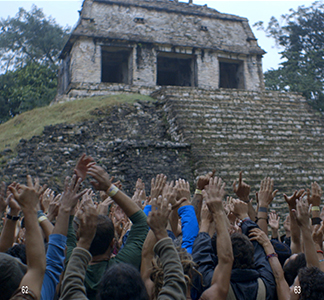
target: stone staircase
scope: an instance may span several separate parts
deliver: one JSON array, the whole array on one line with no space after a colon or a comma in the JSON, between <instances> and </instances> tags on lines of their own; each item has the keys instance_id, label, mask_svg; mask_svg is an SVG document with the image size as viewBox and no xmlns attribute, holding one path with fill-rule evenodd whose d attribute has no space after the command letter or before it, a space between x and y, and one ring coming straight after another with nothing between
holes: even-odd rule
<instances>
[{"instance_id":1,"label":"stone staircase","mask_svg":"<svg viewBox=\"0 0 324 300\"><path fill-rule=\"evenodd\" d=\"M229 187L242 169L246 182L252 186L252 192L259 189L259 183L266 175L274 179L276 188L279 192L272 206L279 208L284 204L282 193L290 194L296 189L310 187L311 182L316 181L323 186L324 155L324 121L320 114L311 108L303 97L297 94L265 91L261 92L222 89L218 90L207 90L192 88L167 87L155 92L153 96L163 101L166 118L170 126L169 131L173 140L191 144L191 162L196 175L216 168L216 174L224 179ZM228 187L228 191L232 194L232 188Z\"/></svg>"}]
</instances>

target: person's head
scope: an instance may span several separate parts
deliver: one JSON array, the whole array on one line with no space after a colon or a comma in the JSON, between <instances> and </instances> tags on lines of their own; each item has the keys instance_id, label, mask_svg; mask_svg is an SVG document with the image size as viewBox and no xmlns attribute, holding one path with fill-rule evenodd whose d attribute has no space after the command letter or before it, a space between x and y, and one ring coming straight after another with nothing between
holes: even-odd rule
<instances>
[{"instance_id":1,"label":"person's head","mask_svg":"<svg viewBox=\"0 0 324 300\"><path fill-rule=\"evenodd\" d=\"M290 289L291 300L313 300L324 299L324 273L319 269L315 267L306 267L300 269Z\"/></svg>"},{"instance_id":2,"label":"person's head","mask_svg":"<svg viewBox=\"0 0 324 300\"><path fill-rule=\"evenodd\" d=\"M101 215L98 215L98 219L96 233L94 238L91 244L89 251L92 255L93 256L101 255L105 253L108 249L111 244L115 234L114 227L113 223L109 217Z\"/></svg>"},{"instance_id":3,"label":"person's head","mask_svg":"<svg viewBox=\"0 0 324 300\"><path fill-rule=\"evenodd\" d=\"M99 288L97 294L97 300L104 300L108 299L121 300L149 300L149 297L147 293L146 288L138 270L131 265L123 263L119 263L114 265L108 269L104 274L101 280Z\"/></svg>"},{"instance_id":4,"label":"person's head","mask_svg":"<svg viewBox=\"0 0 324 300\"><path fill-rule=\"evenodd\" d=\"M197 264L193 260L192 256L187 251L187 250L181 247L176 247L182 267L187 286L189 289L193 287L192 280L193 276L197 275L198 276L202 276L200 272L197 271ZM157 299L159 293L163 286L164 277L164 273L162 264L158 256L152 260L153 267L152 272L150 277L154 284L153 293L153 299Z\"/></svg>"},{"instance_id":5,"label":"person's head","mask_svg":"<svg viewBox=\"0 0 324 300\"><path fill-rule=\"evenodd\" d=\"M286 244L279 242L278 240L272 239L271 242L276 253L277 253L279 261L281 265L282 266L283 266L285 262L291 255L291 251L290 247Z\"/></svg>"},{"instance_id":6,"label":"person's head","mask_svg":"<svg viewBox=\"0 0 324 300\"><path fill-rule=\"evenodd\" d=\"M4 253L0 253L0 291L1 299L5 300L10 299L13 294L18 288L23 277L27 271L27 266L21 263L20 259L15 258L8 254Z\"/></svg>"},{"instance_id":7,"label":"person's head","mask_svg":"<svg viewBox=\"0 0 324 300\"><path fill-rule=\"evenodd\" d=\"M255 267L254 264L254 247L252 243L245 234L235 233L231 235L231 239L233 251L234 260L233 265L233 269L251 269Z\"/></svg>"},{"instance_id":8,"label":"person's head","mask_svg":"<svg viewBox=\"0 0 324 300\"><path fill-rule=\"evenodd\" d=\"M18 258L23 262L21 263L27 264L26 257L26 248L25 244L16 244L7 250L6 253L14 257Z\"/></svg>"},{"instance_id":9,"label":"person's head","mask_svg":"<svg viewBox=\"0 0 324 300\"><path fill-rule=\"evenodd\" d=\"M298 254L294 254L289 257L285 262L283 268L285 278L289 286L292 286L297 275L300 269L306 267L306 260L305 255L304 253L300 253Z\"/></svg>"}]
</instances>

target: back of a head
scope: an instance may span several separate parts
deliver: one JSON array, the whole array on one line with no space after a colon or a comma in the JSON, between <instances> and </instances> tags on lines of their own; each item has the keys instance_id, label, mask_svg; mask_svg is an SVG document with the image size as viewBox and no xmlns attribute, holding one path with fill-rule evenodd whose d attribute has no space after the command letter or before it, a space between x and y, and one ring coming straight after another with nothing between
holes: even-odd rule
<instances>
[{"instance_id":1,"label":"back of a head","mask_svg":"<svg viewBox=\"0 0 324 300\"><path fill-rule=\"evenodd\" d=\"M243 234L239 233L235 233L231 235L231 239L233 251L234 260L233 265L233 269L253 269L254 267L254 247L252 243L248 238L248 237Z\"/></svg>"},{"instance_id":2,"label":"back of a head","mask_svg":"<svg viewBox=\"0 0 324 300\"><path fill-rule=\"evenodd\" d=\"M10 254L0 253L0 299L4 300L9 299L18 288L23 277L27 271L27 266L21 263L21 261L9 255Z\"/></svg>"},{"instance_id":3,"label":"back of a head","mask_svg":"<svg viewBox=\"0 0 324 300\"><path fill-rule=\"evenodd\" d=\"M290 286L293 284L296 277L297 276L300 269L306 267L306 261L305 254L303 253L299 253L299 254L292 256L285 264L283 268L284 274L284 276L289 286Z\"/></svg>"},{"instance_id":4,"label":"back of a head","mask_svg":"<svg viewBox=\"0 0 324 300\"><path fill-rule=\"evenodd\" d=\"M119 263L121 264L116 264L109 268L104 274L101 280L97 295L97 300L104 300L108 299L121 300L149 300L149 298L143 281L138 270L131 265L123 263Z\"/></svg>"},{"instance_id":5,"label":"back of a head","mask_svg":"<svg viewBox=\"0 0 324 300\"><path fill-rule=\"evenodd\" d=\"M324 272L323 272L319 269L315 267L314 267L309 268L307 267L305 268L300 269L298 274L301 290L301 295L300 300L315 300L324 299Z\"/></svg>"},{"instance_id":6,"label":"back of a head","mask_svg":"<svg viewBox=\"0 0 324 300\"><path fill-rule=\"evenodd\" d=\"M114 237L115 232L114 231L114 227L113 223L109 217L101 215L98 215L98 219L96 233L94 238L91 244L89 251L92 255L93 256L101 255L105 253Z\"/></svg>"}]
</instances>

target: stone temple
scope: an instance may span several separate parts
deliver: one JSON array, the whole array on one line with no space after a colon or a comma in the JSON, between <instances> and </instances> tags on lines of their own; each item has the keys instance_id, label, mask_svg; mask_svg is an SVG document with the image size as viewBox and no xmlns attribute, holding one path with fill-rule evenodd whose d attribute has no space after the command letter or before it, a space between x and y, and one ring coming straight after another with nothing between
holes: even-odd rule
<instances>
[{"instance_id":1,"label":"stone temple","mask_svg":"<svg viewBox=\"0 0 324 300\"><path fill-rule=\"evenodd\" d=\"M262 55L266 53L259 46L246 18L228 14L221 13L214 9L204 6L170 0L84 0L79 19L68 41L62 51L60 57L62 61L60 70L58 96L71 97L80 97L98 95L112 86L125 86L155 88L162 86L181 86L207 89L230 88L246 90L263 91L264 87L262 68Z\"/></svg>"}]
</instances>

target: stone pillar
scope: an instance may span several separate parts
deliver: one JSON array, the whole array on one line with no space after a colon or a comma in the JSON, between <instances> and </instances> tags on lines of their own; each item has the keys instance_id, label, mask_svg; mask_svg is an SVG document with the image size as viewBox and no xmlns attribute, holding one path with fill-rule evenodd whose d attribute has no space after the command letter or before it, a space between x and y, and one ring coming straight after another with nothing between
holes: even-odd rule
<instances>
[{"instance_id":1,"label":"stone pillar","mask_svg":"<svg viewBox=\"0 0 324 300\"><path fill-rule=\"evenodd\" d=\"M75 42L71 51L71 61L70 65L71 77L71 83L76 82L101 83L101 47L94 43L93 39L89 38L81 38Z\"/></svg>"}]
</instances>

